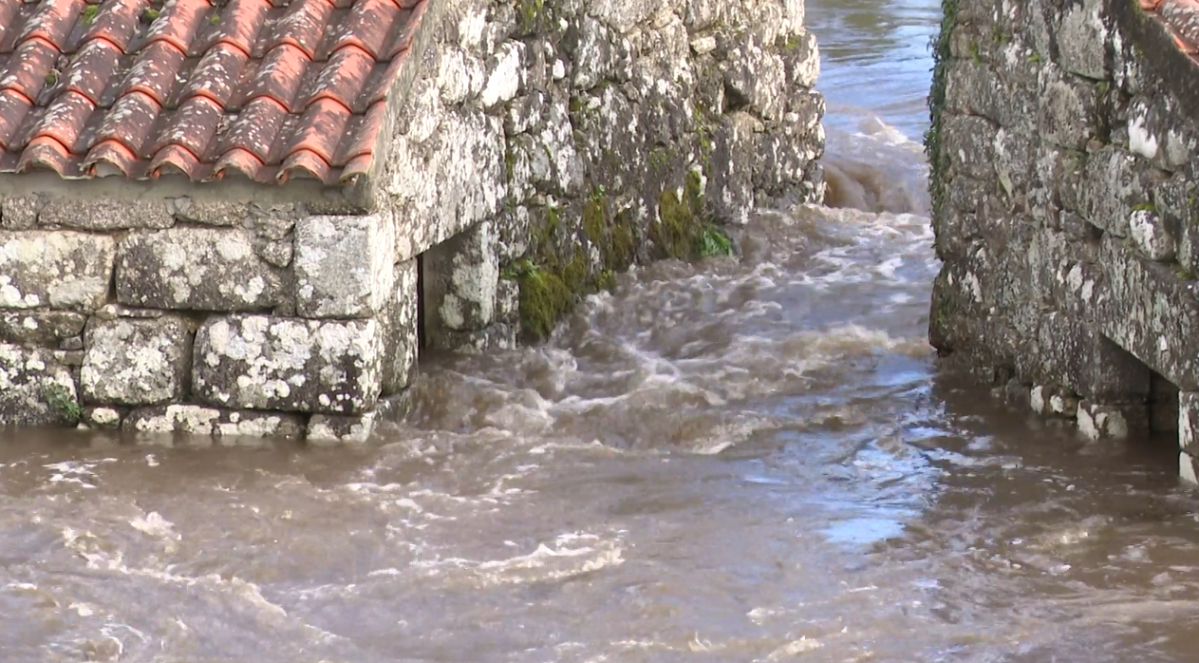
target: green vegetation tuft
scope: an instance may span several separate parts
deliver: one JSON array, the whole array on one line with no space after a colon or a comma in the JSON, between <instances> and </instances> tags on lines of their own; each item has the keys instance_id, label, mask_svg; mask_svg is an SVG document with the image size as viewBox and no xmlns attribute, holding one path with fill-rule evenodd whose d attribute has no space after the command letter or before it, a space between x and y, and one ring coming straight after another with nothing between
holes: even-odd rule
<instances>
[{"instance_id":1,"label":"green vegetation tuft","mask_svg":"<svg viewBox=\"0 0 1199 663\"><path fill-rule=\"evenodd\" d=\"M702 175L692 170L687 177L682 197L674 190L664 190L659 199L659 219L650 226L650 237L657 249L659 258L674 258L684 260L734 254L732 241L705 216Z\"/></svg>"},{"instance_id":2,"label":"green vegetation tuft","mask_svg":"<svg viewBox=\"0 0 1199 663\"><path fill-rule=\"evenodd\" d=\"M94 22L99 10L99 5L93 4L89 4L84 9L81 15L81 21L84 26L89 26Z\"/></svg>"},{"instance_id":3,"label":"green vegetation tuft","mask_svg":"<svg viewBox=\"0 0 1199 663\"><path fill-rule=\"evenodd\" d=\"M732 241L720 230L712 226L705 226L701 232L700 238L697 247L698 256L702 258L721 256L730 256L734 255L734 249Z\"/></svg>"},{"instance_id":4,"label":"green vegetation tuft","mask_svg":"<svg viewBox=\"0 0 1199 663\"><path fill-rule=\"evenodd\" d=\"M54 411L73 421L78 421L82 415L82 409L79 403L69 390L61 384L50 384L43 391L43 398L48 406Z\"/></svg>"},{"instance_id":5,"label":"green vegetation tuft","mask_svg":"<svg viewBox=\"0 0 1199 663\"><path fill-rule=\"evenodd\" d=\"M541 24L541 20L544 8L545 0L518 0L517 4L518 24L519 30L524 34L528 34L536 31Z\"/></svg>"}]
</instances>

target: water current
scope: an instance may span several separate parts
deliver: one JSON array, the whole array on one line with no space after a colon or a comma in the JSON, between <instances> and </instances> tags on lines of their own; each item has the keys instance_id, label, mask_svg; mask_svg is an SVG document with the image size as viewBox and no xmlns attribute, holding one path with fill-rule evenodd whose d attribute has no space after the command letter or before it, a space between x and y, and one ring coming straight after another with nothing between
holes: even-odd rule
<instances>
[{"instance_id":1,"label":"water current","mask_svg":"<svg viewBox=\"0 0 1199 663\"><path fill-rule=\"evenodd\" d=\"M424 358L410 422L387 428L364 449L319 450L269 441L256 448L204 447L186 439L156 447L80 433L7 432L0 448L0 661L493 662L1060 661L1199 661L1199 499L1176 484L1170 448L1141 441L1087 444L1068 429L1044 425L938 370L926 341L928 295L935 269L921 150L930 62L926 43L939 18L935 0L808 0L808 21L823 49L821 88L828 98L830 206L759 211L741 238L744 256L689 265L665 262L622 276L614 293L591 297L545 347L480 358Z\"/></svg>"}]
</instances>

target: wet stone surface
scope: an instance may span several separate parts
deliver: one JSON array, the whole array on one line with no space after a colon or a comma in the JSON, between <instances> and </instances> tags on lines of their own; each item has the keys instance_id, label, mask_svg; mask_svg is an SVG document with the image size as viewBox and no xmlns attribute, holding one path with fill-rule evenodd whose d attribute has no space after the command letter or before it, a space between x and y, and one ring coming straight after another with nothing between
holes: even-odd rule
<instances>
[{"instance_id":1,"label":"wet stone surface","mask_svg":"<svg viewBox=\"0 0 1199 663\"><path fill-rule=\"evenodd\" d=\"M274 307L285 303L288 296L281 271L257 254L253 235L241 229L179 228L165 231L131 232L118 246L116 286L118 302L132 306L182 310L247 311Z\"/></svg>"},{"instance_id":2,"label":"wet stone surface","mask_svg":"<svg viewBox=\"0 0 1199 663\"><path fill-rule=\"evenodd\" d=\"M48 306L85 311L95 310L105 302L111 281L116 243L112 237L74 232L22 231L0 231L0 308L29 309Z\"/></svg>"},{"instance_id":3,"label":"wet stone surface","mask_svg":"<svg viewBox=\"0 0 1199 663\"><path fill-rule=\"evenodd\" d=\"M187 377L192 357L192 333L186 321L173 315L150 319L136 319L96 320L88 326L85 336L85 352L81 376L81 383L85 402L126 405L147 405L181 399L187 387Z\"/></svg>"},{"instance_id":4,"label":"wet stone surface","mask_svg":"<svg viewBox=\"0 0 1199 663\"><path fill-rule=\"evenodd\" d=\"M315 321L287 318L243 315L213 318L200 327L196 338L192 388L194 396L207 403L222 407L345 414L367 411L372 408L381 391L382 338L376 320L344 321Z\"/></svg>"}]
</instances>

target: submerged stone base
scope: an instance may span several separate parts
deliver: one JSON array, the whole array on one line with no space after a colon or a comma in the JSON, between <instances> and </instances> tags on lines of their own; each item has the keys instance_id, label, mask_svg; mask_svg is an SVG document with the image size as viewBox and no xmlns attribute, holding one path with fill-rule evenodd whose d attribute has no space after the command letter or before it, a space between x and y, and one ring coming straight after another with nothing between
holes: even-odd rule
<instances>
[{"instance_id":1,"label":"submerged stone base","mask_svg":"<svg viewBox=\"0 0 1199 663\"><path fill-rule=\"evenodd\" d=\"M690 259L730 250L725 227L743 222L753 205L821 200L824 99L812 89L820 67L815 38L804 30L802 0L543 2L539 0L430 0L384 115L372 173L335 191L304 183L269 191L226 184L128 186L102 182L53 186L33 195L25 175L0 178L0 425L76 425L144 434L305 437L314 444L362 442L386 411L394 411L414 376L420 345L456 351L487 352L545 340L581 297L612 285L613 275L638 262L664 258Z\"/></svg>"},{"instance_id":2,"label":"submerged stone base","mask_svg":"<svg viewBox=\"0 0 1199 663\"><path fill-rule=\"evenodd\" d=\"M1199 389L1199 177L1193 157L1199 147L1199 65L1179 50L1163 26L1143 13L1136 2L1097 0L1062 4L1042 0L1014 3L988 1L947 3L951 11L936 48L938 62L931 101L935 121L929 135L937 255L944 263L933 290L929 337L946 363L968 369L983 380L1005 384L1006 393L1044 415L1075 420L1081 432L1091 438L1120 438L1158 433L1179 435L1181 475L1193 480L1195 394Z\"/></svg>"}]
</instances>

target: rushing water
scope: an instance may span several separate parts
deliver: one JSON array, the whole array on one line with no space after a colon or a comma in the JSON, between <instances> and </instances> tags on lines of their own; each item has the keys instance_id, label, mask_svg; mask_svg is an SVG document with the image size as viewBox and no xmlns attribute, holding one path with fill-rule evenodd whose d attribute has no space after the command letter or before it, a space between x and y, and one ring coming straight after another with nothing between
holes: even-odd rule
<instances>
[{"instance_id":1,"label":"rushing water","mask_svg":"<svg viewBox=\"0 0 1199 663\"><path fill-rule=\"evenodd\" d=\"M758 214L743 236L743 259L661 264L623 276L615 293L591 298L548 347L483 358L426 360L412 420L365 449L326 451L273 443L254 449L131 446L85 434L10 433L0 453L0 661L492 662L707 661L1197 661L1199 602L1199 502L1172 478L1170 450L1142 443L1084 444L1069 429L1044 426L937 372L925 340L928 287L935 272L920 146L929 63L925 45L938 17L934 0L817 0L807 10L826 55L821 86L827 95L832 203L863 209L806 208Z\"/></svg>"}]
</instances>

